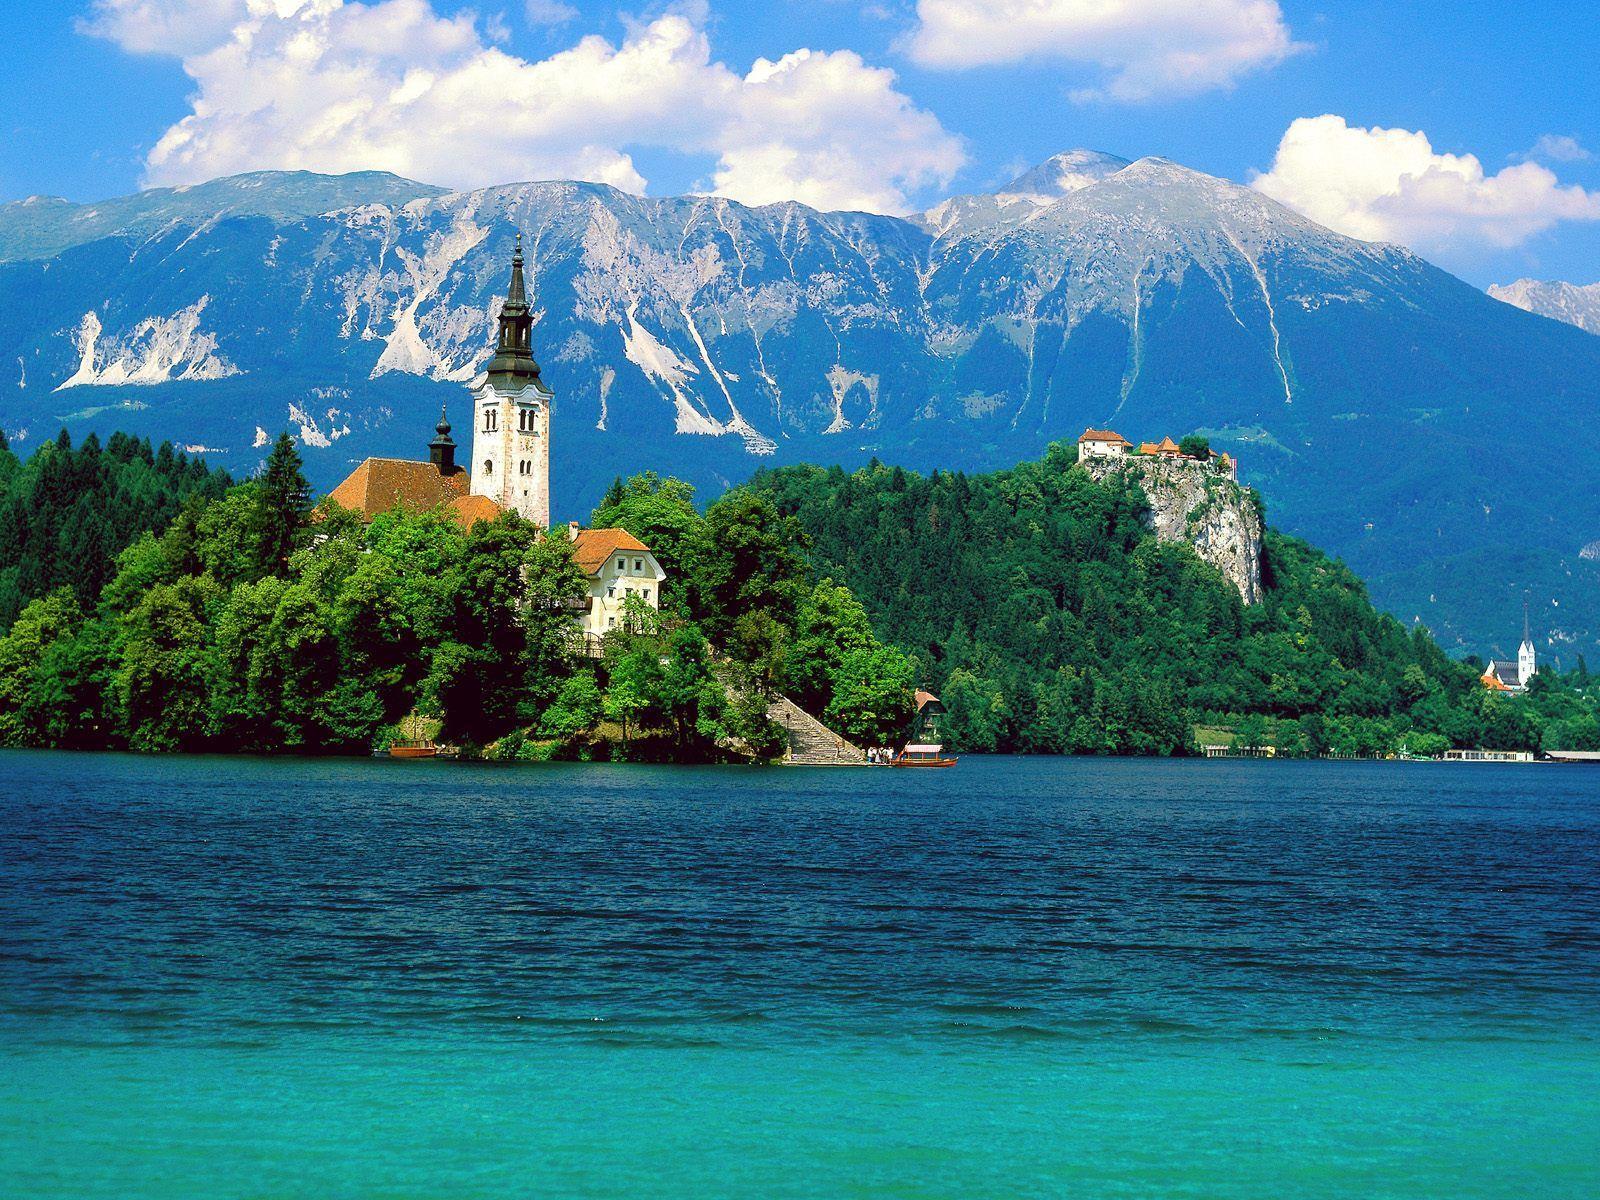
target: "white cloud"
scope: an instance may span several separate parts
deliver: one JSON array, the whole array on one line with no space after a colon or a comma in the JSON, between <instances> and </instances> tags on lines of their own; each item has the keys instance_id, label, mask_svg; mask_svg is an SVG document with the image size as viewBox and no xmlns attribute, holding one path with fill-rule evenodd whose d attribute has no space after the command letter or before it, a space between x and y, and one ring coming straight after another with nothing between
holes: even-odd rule
<instances>
[{"instance_id":1,"label":"white cloud","mask_svg":"<svg viewBox=\"0 0 1600 1200\"><path fill-rule=\"evenodd\" d=\"M587 179L639 192L647 186L628 149L640 145L713 156L716 191L751 203L791 198L815 205L899 212L912 207L909 191L948 180L966 161L961 142L896 89L893 72L868 66L853 52L796 51L775 63L759 60L743 77L712 57L704 5L693 4L629 26L619 45L593 35L548 58L531 62L485 42L471 14L441 16L427 0L244 0L243 15L231 23L214 22L211 45L186 36L163 45L159 32L200 0L105 0L92 28L135 51L178 53L196 86L190 114L167 130L147 157L146 182L175 185L256 169L302 169L333 173L376 168L461 188L540 177Z\"/></svg>"},{"instance_id":2,"label":"white cloud","mask_svg":"<svg viewBox=\"0 0 1600 1200\"><path fill-rule=\"evenodd\" d=\"M1241 74L1274 65L1303 47L1293 42L1277 0L917 0L917 23L906 44L910 54L921 65L939 68L962 68L1039 60L1064 60L1099 67L1107 76L1102 86L1075 91L1074 98L1137 101L1192 94L1232 84Z\"/></svg>"},{"instance_id":3,"label":"white cloud","mask_svg":"<svg viewBox=\"0 0 1600 1200\"><path fill-rule=\"evenodd\" d=\"M1398 242L1422 251L1449 251L1483 246L1511 248L1565 220L1600 220L1600 195L1576 186L1563 186L1551 170L1535 163L1520 163L1489 176L1476 156L1436 153L1425 133L1393 129L1352 127L1339 115L1294 120L1280 142L1272 169L1252 180L1257 189L1333 229L1362 239Z\"/></svg>"},{"instance_id":4,"label":"white cloud","mask_svg":"<svg viewBox=\"0 0 1600 1200\"><path fill-rule=\"evenodd\" d=\"M867 66L855 53L798 50L773 63L759 58L739 85L737 113L720 136L720 160L714 179L716 192L753 205L794 198L821 209L857 209L885 212L905 209L904 188L946 181L962 166L965 157L959 142L944 132L937 119L895 90L892 71Z\"/></svg>"},{"instance_id":5,"label":"white cloud","mask_svg":"<svg viewBox=\"0 0 1600 1200\"><path fill-rule=\"evenodd\" d=\"M82 31L114 41L132 52L180 55L204 50L219 44L234 26L247 17L247 0L96 0L92 14L79 23Z\"/></svg>"},{"instance_id":6,"label":"white cloud","mask_svg":"<svg viewBox=\"0 0 1600 1200\"><path fill-rule=\"evenodd\" d=\"M1542 159L1558 162L1583 162L1592 160L1595 156L1575 138L1566 135L1545 134L1538 138L1534 145L1523 157L1527 159Z\"/></svg>"},{"instance_id":7,"label":"white cloud","mask_svg":"<svg viewBox=\"0 0 1600 1200\"><path fill-rule=\"evenodd\" d=\"M553 26L564 24L574 19L579 15L577 9L561 0L525 0L525 16L532 25Z\"/></svg>"}]
</instances>

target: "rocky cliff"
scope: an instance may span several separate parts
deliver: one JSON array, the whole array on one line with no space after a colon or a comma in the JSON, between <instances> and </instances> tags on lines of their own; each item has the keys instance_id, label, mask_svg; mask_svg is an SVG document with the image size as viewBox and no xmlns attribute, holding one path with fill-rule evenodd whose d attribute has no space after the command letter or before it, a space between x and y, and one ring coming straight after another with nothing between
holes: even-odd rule
<instances>
[{"instance_id":1,"label":"rocky cliff","mask_svg":"<svg viewBox=\"0 0 1600 1200\"><path fill-rule=\"evenodd\" d=\"M1259 602L1261 589L1261 559L1263 531L1260 510L1249 491L1209 466L1195 461L1138 456L1120 459L1088 458L1083 465L1098 482L1119 471L1135 477L1151 504L1147 521L1161 540L1189 543L1203 560L1219 570L1236 587L1246 605Z\"/></svg>"}]
</instances>

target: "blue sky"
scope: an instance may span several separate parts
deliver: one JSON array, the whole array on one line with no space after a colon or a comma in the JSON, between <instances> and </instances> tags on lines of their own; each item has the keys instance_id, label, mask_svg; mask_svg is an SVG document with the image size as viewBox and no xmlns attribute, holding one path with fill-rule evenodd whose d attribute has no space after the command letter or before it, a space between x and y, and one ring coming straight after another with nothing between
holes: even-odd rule
<instances>
[{"instance_id":1,"label":"blue sky","mask_svg":"<svg viewBox=\"0 0 1600 1200\"><path fill-rule=\"evenodd\" d=\"M908 212L956 191L985 189L1059 150L1086 146L1130 157L1154 153L1261 189L1348 233L1405 242L1478 285L1525 276L1600 281L1600 21L1574 4L1382 3L1299 4L1292 0L1125 0L1111 25L1085 23L1081 0L892 0L873 4L720 0L636 7L542 0L467 5L445 0L11 0L4 7L0 60L0 200L45 192L83 201L245 169L384 167L450 186L581 175L656 194L712 189L754 203L790 195L819 205Z\"/></svg>"}]
</instances>

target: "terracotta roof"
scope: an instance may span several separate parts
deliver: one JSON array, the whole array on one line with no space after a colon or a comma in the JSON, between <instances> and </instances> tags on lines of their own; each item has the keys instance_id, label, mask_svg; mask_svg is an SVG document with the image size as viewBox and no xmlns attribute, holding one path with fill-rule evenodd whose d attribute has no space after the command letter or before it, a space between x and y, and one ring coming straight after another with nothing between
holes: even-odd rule
<instances>
[{"instance_id":1,"label":"terracotta roof","mask_svg":"<svg viewBox=\"0 0 1600 1200\"><path fill-rule=\"evenodd\" d=\"M940 703L939 697L929 691L918 689L915 693L915 707L920 710L930 703Z\"/></svg>"},{"instance_id":2,"label":"terracotta roof","mask_svg":"<svg viewBox=\"0 0 1600 1200\"><path fill-rule=\"evenodd\" d=\"M1181 448L1168 436L1158 443L1148 442L1141 443L1138 450L1142 454L1177 454Z\"/></svg>"},{"instance_id":3,"label":"terracotta roof","mask_svg":"<svg viewBox=\"0 0 1600 1200\"><path fill-rule=\"evenodd\" d=\"M467 495L470 484L469 472L458 466L448 475L442 474L432 462L377 458L367 458L329 494L328 500L359 513L367 520L397 507L424 509L451 502Z\"/></svg>"},{"instance_id":4,"label":"terracotta roof","mask_svg":"<svg viewBox=\"0 0 1600 1200\"><path fill-rule=\"evenodd\" d=\"M1119 434L1113 431L1106 430L1086 429L1078 440L1079 444L1092 441L1119 443L1125 445L1132 445Z\"/></svg>"},{"instance_id":5,"label":"terracotta roof","mask_svg":"<svg viewBox=\"0 0 1600 1200\"><path fill-rule=\"evenodd\" d=\"M492 499L483 495L470 494L454 499L448 503L446 510L461 527L468 530L479 521L493 521L501 515L501 507Z\"/></svg>"},{"instance_id":6,"label":"terracotta roof","mask_svg":"<svg viewBox=\"0 0 1600 1200\"><path fill-rule=\"evenodd\" d=\"M608 558L618 551L634 553L649 553L649 548L626 530L621 528L587 529L578 531L573 539L575 548L575 561L590 575L597 574Z\"/></svg>"}]
</instances>

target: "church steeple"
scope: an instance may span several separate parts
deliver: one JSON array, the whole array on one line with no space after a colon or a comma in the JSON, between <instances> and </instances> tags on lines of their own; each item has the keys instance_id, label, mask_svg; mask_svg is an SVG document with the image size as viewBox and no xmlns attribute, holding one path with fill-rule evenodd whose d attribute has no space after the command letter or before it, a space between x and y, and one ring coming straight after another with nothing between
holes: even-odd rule
<instances>
[{"instance_id":1,"label":"church steeple","mask_svg":"<svg viewBox=\"0 0 1600 1200\"><path fill-rule=\"evenodd\" d=\"M1519 682L1526 689L1532 677L1537 673L1537 660L1535 647L1532 641L1528 601L1525 595L1524 612L1524 636L1518 652Z\"/></svg>"},{"instance_id":2,"label":"church steeple","mask_svg":"<svg viewBox=\"0 0 1600 1200\"><path fill-rule=\"evenodd\" d=\"M441 474L451 474L455 469L455 454L456 444L450 435L451 427L448 420L445 406L442 403L440 420L436 427L436 436L429 444L430 460L438 469Z\"/></svg>"},{"instance_id":3,"label":"church steeple","mask_svg":"<svg viewBox=\"0 0 1600 1200\"><path fill-rule=\"evenodd\" d=\"M488 383L501 393L520 391L530 383L543 387L539 367L531 352L532 317L526 296L521 238L520 232L517 236L508 294L499 318L496 352L488 367Z\"/></svg>"}]
</instances>

